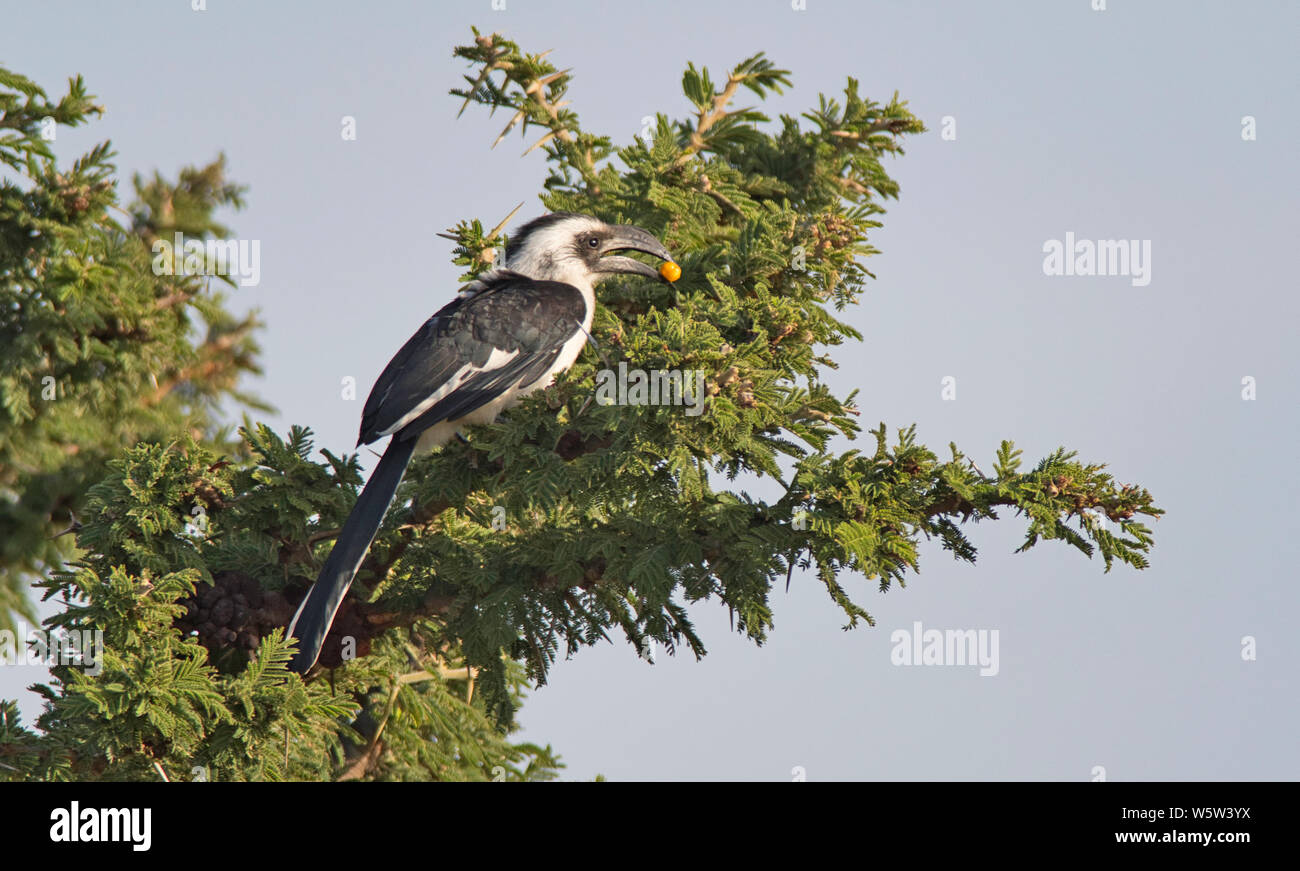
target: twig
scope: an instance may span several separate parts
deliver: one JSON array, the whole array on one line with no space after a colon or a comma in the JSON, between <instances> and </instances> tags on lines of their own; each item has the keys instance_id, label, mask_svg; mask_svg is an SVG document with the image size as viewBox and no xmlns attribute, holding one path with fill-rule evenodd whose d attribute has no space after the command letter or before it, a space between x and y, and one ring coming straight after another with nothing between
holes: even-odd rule
<instances>
[{"instance_id":1,"label":"twig","mask_svg":"<svg viewBox=\"0 0 1300 871\"><path fill-rule=\"evenodd\" d=\"M522 200L506 217L487 234L486 239L493 239L497 237L500 232L504 229L507 224L525 204Z\"/></svg>"},{"instance_id":2,"label":"twig","mask_svg":"<svg viewBox=\"0 0 1300 871\"><path fill-rule=\"evenodd\" d=\"M308 537L306 544L309 548L320 541L326 540L337 536L341 532L341 528L335 528L333 529L320 531Z\"/></svg>"},{"instance_id":3,"label":"twig","mask_svg":"<svg viewBox=\"0 0 1300 871\"><path fill-rule=\"evenodd\" d=\"M337 780L342 781L361 778L366 774L382 752L381 738L384 731L394 709L395 701L403 681L399 678L393 685L388 701L384 715L368 745L366 750Z\"/></svg>"},{"instance_id":4,"label":"twig","mask_svg":"<svg viewBox=\"0 0 1300 871\"><path fill-rule=\"evenodd\" d=\"M674 164L679 166L685 163L695 154L707 146L702 134L727 115L725 107L734 96L744 77L731 74L723 91L714 95L710 108L699 110L696 128L691 134L689 143L686 147L683 154L678 157Z\"/></svg>"}]
</instances>

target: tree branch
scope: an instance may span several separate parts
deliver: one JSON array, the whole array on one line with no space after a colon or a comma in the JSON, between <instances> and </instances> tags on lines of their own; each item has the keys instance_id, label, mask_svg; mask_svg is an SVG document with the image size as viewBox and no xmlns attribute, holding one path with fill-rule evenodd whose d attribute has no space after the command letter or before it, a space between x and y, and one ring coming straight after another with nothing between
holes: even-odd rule
<instances>
[{"instance_id":1,"label":"tree branch","mask_svg":"<svg viewBox=\"0 0 1300 871\"><path fill-rule=\"evenodd\" d=\"M722 91L714 95L710 107L706 109L700 109L697 115L697 123L682 154L677 159L674 165L680 166L689 161L691 157L705 148L707 144L703 137L704 133L727 115L726 106L734 96L744 77L733 74L729 75L727 84Z\"/></svg>"}]
</instances>

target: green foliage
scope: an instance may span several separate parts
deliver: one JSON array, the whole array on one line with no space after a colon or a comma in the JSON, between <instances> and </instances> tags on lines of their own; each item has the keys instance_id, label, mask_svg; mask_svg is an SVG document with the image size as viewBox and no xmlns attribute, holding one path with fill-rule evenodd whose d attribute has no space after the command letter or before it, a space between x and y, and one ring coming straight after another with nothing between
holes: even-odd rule
<instances>
[{"instance_id":1,"label":"green foliage","mask_svg":"<svg viewBox=\"0 0 1300 871\"><path fill-rule=\"evenodd\" d=\"M960 561L976 561L966 525L1010 510L1027 521L1024 549L1057 538L1090 555L1143 568L1153 540L1138 515L1160 516L1149 494L1060 449L1027 471L1011 442L1002 442L988 476L954 445L944 460L918 442L915 427L872 430L876 447L836 452L837 440L861 435L854 393L838 397L823 380L837 346L862 337L837 316L866 290L871 232L898 189L882 162L923 126L896 96L884 105L862 98L855 81L802 116L770 119L754 107L732 107L738 93L761 99L791 83L762 53L741 62L723 79L691 64L682 78L688 116L658 115L647 136L622 144L585 130L565 98L571 75L499 36L476 33L474 43L455 50L473 66L460 100L510 114L498 143L518 127L548 159L543 206L641 226L663 238L684 271L673 286L622 278L601 285L591 346L554 386L412 466L335 623L357 654L302 681L287 671L282 629L325 557L362 481L356 456L313 458L310 431L296 427L285 436L246 424L241 445L225 448L177 426L164 438L135 438L85 496L77 567L50 575L44 588L69 603L48 627L101 628L109 642L100 675L58 666L37 731L22 727L12 706L0 708L0 777L29 778L182 776L197 766L216 779L551 779L560 765L550 748L509 742L514 715L528 681L543 681L557 659L620 634L640 652L648 642L705 654L687 606L710 599L729 609L736 629L760 644L773 627L772 591L803 568L815 574L852 625L871 621L860 591L903 583L919 566L920 542L931 538ZM702 371L708 401L698 417L678 405L608 405L593 401L598 372L624 363L633 369ZM193 226L204 202L235 202L239 194L216 173L198 172L173 185L141 182L132 231L146 238ZM469 215L449 233L468 279L491 265L510 216L492 229ZM139 285L145 306L159 294L133 240L116 276ZM740 475L776 481L780 497L766 502L738 489ZM73 272L98 268L84 253L62 255ZM185 360L194 349L174 337L170 352ZM32 340L64 327L42 322ZM13 420L37 421L17 403Z\"/></svg>"},{"instance_id":2,"label":"green foliage","mask_svg":"<svg viewBox=\"0 0 1300 871\"><path fill-rule=\"evenodd\" d=\"M57 166L47 136L102 114L79 76L70 81L67 94L55 103L33 82L0 68L0 218L0 628L11 627L14 613L35 619L25 594L32 576L60 565L71 552L71 538L55 534L76 524L87 488L104 474L106 460L140 441L165 442L186 431L211 440L220 438L213 414L225 399L264 408L236 387L241 374L255 371L254 317L236 318L225 309L225 299L198 276L154 276L151 267L151 242L178 229L199 239L227 233L212 217L219 206L241 206L240 189L226 181L221 158L201 169L184 169L178 182L136 179L136 202L129 215L119 207L110 145L104 142L66 168Z\"/></svg>"},{"instance_id":3,"label":"green foliage","mask_svg":"<svg viewBox=\"0 0 1300 871\"><path fill-rule=\"evenodd\" d=\"M551 748L511 743L493 712L517 707L526 682L520 665L499 661L485 678L465 669L453 644L444 644L431 677L420 677L403 645L382 641L335 682L306 684L284 668L291 653L282 636L293 607L278 592L288 584L308 584L319 568L313 551L345 517L361 480L355 456L313 464L310 431L295 427L285 439L257 426L234 445L214 422L223 400L265 407L236 388L241 373L256 372L255 318L235 319L205 278L153 274L156 242L166 257L174 232L199 239L230 234L214 217L219 206L242 207L242 189L226 179L224 160L181 172L177 181L137 176L130 210L119 208L109 145L98 146L68 169L59 169L43 133L53 125L78 125L100 113L78 77L57 104L32 82L0 69L0 158L11 173L0 178L0 632L13 628L14 613L36 622L25 595L32 574L46 575L41 587L64 606L44 623L47 632L100 631L104 647L100 670L57 664L50 684L38 688L47 703L33 730L23 726L12 703L0 707L0 779L431 779L552 779L561 765ZM0 657L16 657L25 639L0 633ZM230 613L224 623L199 622L209 601Z\"/></svg>"},{"instance_id":4,"label":"green foliage","mask_svg":"<svg viewBox=\"0 0 1300 871\"><path fill-rule=\"evenodd\" d=\"M44 623L51 635L93 628L102 632L102 657L97 668L55 664L52 684L37 687L47 704L33 731L23 728L12 706L0 712L0 779L163 779L256 780L305 779L552 779L561 765L551 748L512 743L492 715L493 695L472 690L479 671L465 669L453 644L442 642L434 671L410 668L413 658L429 664L434 656L413 650L390 633L363 659L326 681L305 682L286 668L293 652L282 631L291 611L275 593L251 600L229 623L261 632L244 649L226 644L191 619L214 587L239 569L255 566L262 572L253 586L275 591L292 579L306 584L317 570L306 541L316 519L339 523L352 502L343 495L359 482L355 462L329 457L329 464L312 464L310 432L295 428L287 442L265 428L245 432L248 458L226 462L192 439L172 445L140 444L109 464L109 474L91 490L78 540L85 552L74 570L55 572L40 586L66 605ZM517 663L498 663L499 691L510 710L519 704L526 679ZM271 622L258 622L259 611L271 615Z\"/></svg>"},{"instance_id":5,"label":"green foliage","mask_svg":"<svg viewBox=\"0 0 1300 871\"><path fill-rule=\"evenodd\" d=\"M517 125L544 130L534 142L549 158L544 206L644 226L664 239L683 267L683 278L671 287L630 280L603 284L593 333L598 343L546 394L423 463L401 491L416 506L438 506L406 532L402 558L379 593L406 607L435 587L451 597L446 622L475 662L510 650L541 680L554 660L619 630L639 649L647 638L702 654L705 648L686 615L685 603L716 598L731 611L738 629L760 643L773 623L769 593L797 567L813 568L851 624L871 620L845 579L861 573L884 589L917 570L920 540L933 537L956 558L974 562L976 550L961 528L1007 507L1029 519L1025 549L1041 539L1061 539L1090 554L1144 568L1151 533L1134 515L1159 516L1145 489L1118 486L1098 465L1083 465L1062 449L1025 474L1016 472L1007 442L990 478L954 447L943 463L904 428L891 448L882 423L874 454L829 452L832 438L858 434L854 396L835 397L822 379L833 347L860 336L834 313L857 301L871 276L863 260L877 252L868 240L886 201L899 195L882 159L902 153L901 138L925 129L896 95L885 105L864 99L851 78L839 99L822 95L815 111L770 122L759 110L731 106L742 87L760 98L789 84L790 77L760 54L741 62L722 80L692 63L683 76L683 92L694 114L678 121L659 114L649 136L616 149L609 138L586 132L564 98L571 76L498 35L475 33L475 43L456 50L476 68L455 96L511 115L497 143ZM604 406L590 403L596 371L621 362L638 369L702 370L707 374L708 412L693 418L674 407ZM502 240L475 220L455 227L458 261L473 273L487 267ZM743 472L774 478L785 493L771 504L717 486ZM509 521L505 531L492 531L490 511L500 505ZM1111 532L1094 519L1103 515L1117 526Z\"/></svg>"},{"instance_id":6,"label":"green foliage","mask_svg":"<svg viewBox=\"0 0 1300 871\"><path fill-rule=\"evenodd\" d=\"M88 568L60 574L44 585L50 593L62 594L73 604L46 624L53 630L94 626L104 632L102 661L95 670L56 665L53 685L37 687L49 704L37 723L43 735L24 734L19 755L30 762L16 773L22 777L63 780L191 779L201 770L208 779L282 779L287 771L326 771L338 743L338 718L353 713L357 705L319 685L306 686L285 667L292 653L278 633L263 639L250 665L237 675L221 675L208 664L207 650L172 625L184 609L177 600L194 593L197 571L131 574L120 566L105 577Z\"/></svg>"}]
</instances>

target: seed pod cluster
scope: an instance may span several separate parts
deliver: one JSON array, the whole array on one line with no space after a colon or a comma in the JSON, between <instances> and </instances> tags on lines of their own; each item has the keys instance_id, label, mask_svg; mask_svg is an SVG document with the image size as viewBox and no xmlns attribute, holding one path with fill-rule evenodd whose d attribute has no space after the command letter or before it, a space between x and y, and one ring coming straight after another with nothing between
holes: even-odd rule
<instances>
[{"instance_id":1,"label":"seed pod cluster","mask_svg":"<svg viewBox=\"0 0 1300 871\"><path fill-rule=\"evenodd\" d=\"M293 609L282 594L264 590L254 578L239 572L223 572L214 576L213 585L199 585L195 596L180 601L186 608L186 614L178 619L176 625L186 634L197 633L198 641L214 653L224 649L233 648L250 653L257 648L262 637L273 629L285 627L293 615Z\"/></svg>"}]
</instances>

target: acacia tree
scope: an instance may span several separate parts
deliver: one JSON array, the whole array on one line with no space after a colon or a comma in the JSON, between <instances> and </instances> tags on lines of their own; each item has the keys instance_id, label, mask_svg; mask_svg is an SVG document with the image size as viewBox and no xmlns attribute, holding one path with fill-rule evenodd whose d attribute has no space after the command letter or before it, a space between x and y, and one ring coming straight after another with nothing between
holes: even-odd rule
<instances>
[{"instance_id":1,"label":"acacia tree","mask_svg":"<svg viewBox=\"0 0 1300 871\"><path fill-rule=\"evenodd\" d=\"M226 177L224 159L181 171L177 180L135 176L133 203L120 206L111 147L105 142L68 166L59 166L51 147L61 129L84 124L103 112L78 76L57 101L27 78L0 68L0 490L0 668L29 658L16 617L37 623L28 595L32 578L43 575L46 592L67 604L46 623L51 631L92 628L104 632L103 672L57 667L39 733L21 727L15 704L0 704L0 778L143 778L204 776L238 778L357 776L343 756L344 723L360 708L353 697L284 685L275 645L239 647L256 655L252 665L198 645L208 635L183 635L184 598L238 625L252 605L263 627L292 613L274 593L267 597L249 576L221 572L224 556L249 548L272 555L283 521L274 500L296 488L332 506L322 516L332 518L359 477L351 458L334 475L296 465L306 434L294 433L287 448L268 433L269 449L254 436L234 442L219 420L232 406L264 410L265 404L238 388L241 374L257 371L256 314L233 316L221 288L235 285L229 276L185 274L171 258L174 233L202 241L230 235L214 216L221 206L242 207L243 189ZM472 706L434 695L437 706L425 763L449 776L475 776L489 758L503 777L549 778L558 762L548 749L507 742L502 730ZM203 511L234 483L248 491L257 461L275 464L282 485L237 534L232 513L211 527ZM514 668L508 692L517 703L523 670ZM252 636L245 632L228 640L244 645ZM457 673L443 668L439 680L452 681ZM72 570L62 571L66 559L80 555Z\"/></svg>"},{"instance_id":2,"label":"acacia tree","mask_svg":"<svg viewBox=\"0 0 1300 871\"><path fill-rule=\"evenodd\" d=\"M129 451L93 491L78 541L87 553L78 571L49 578L47 588L74 602L56 621L119 627L100 677L59 669L39 735L0 721L0 754L22 759L24 777L99 771L142 776L197 761L228 777L544 777L555 773L549 750L505 744L524 678L540 683L557 659L619 633L639 651L649 641L702 656L706 648L689 620L689 604L714 600L732 613L736 630L761 643L773 624L770 594L799 568L813 572L852 624L873 622L861 603L861 577L884 589L917 569L920 540L937 539L957 560L976 561L963 525L1008 511L1027 524L1022 551L1047 538L1142 569L1152 538L1137 516L1159 516L1149 494L1060 449L1026 469L1011 442L1002 442L986 475L953 444L941 459L905 426L890 440L882 423L869 449L835 453L832 439L859 435L854 395L835 396L822 379L835 347L861 336L836 315L857 301L872 276L864 264L886 200L899 194L882 163L923 127L896 96L884 105L860 97L856 80L797 119L735 106L742 88L759 99L789 84L789 75L759 53L718 81L691 64L682 79L691 112L677 121L661 113L647 136L622 145L585 130L564 99L571 75L498 35L476 33L473 44L455 49L473 68L456 97L509 115L497 143L517 128L548 156L543 206L647 227L677 254L684 276L672 286L620 279L601 285L591 345L556 385L413 465L338 617L319 666L306 682L283 668L289 654L280 629L316 573L361 481L354 456L311 461L309 432L297 428L284 440L262 426L243 429L250 460L229 462L190 440ZM672 406L593 402L599 371L622 363L639 370L703 371L707 398L700 416ZM468 218L451 231L467 279L490 266L503 232ZM769 503L727 488L741 473L778 481L780 496ZM478 745L446 740L453 719L484 728ZM71 734L102 749L93 761L65 762ZM184 526L197 499L210 523L188 536Z\"/></svg>"},{"instance_id":3,"label":"acacia tree","mask_svg":"<svg viewBox=\"0 0 1300 871\"><path fill-rule=\"evenodd\" d=\"M71 553L72 538L55 533L74 526L86 489L104 474L106 460L141 440L169 439L187 431L207 441L222 437L213 414L224 401L264 409L256 399L237 390L240 375L256 371L255 316L236 317L227 310L225 296L202 277L152 273L153 241L180 232L199 240L229 233L213 216L221 206L242 207L242 189L226 179L224 159L180 172L178 180L134 178L135 201L125 210L119 204L108 142L60 169L50 148L60 129L79 126L102 113L80 77L71 80L66 95L54 102L32 81L0 68L0 249L0 628L13 628L15 614L36 622L27 593L32 577L57 566Z\"/></svg>"}]
</instances>

